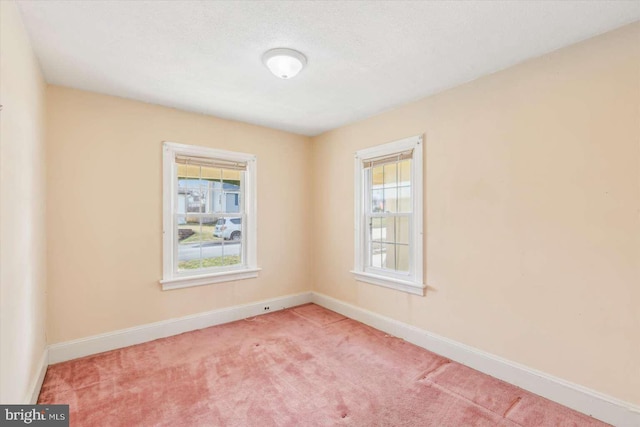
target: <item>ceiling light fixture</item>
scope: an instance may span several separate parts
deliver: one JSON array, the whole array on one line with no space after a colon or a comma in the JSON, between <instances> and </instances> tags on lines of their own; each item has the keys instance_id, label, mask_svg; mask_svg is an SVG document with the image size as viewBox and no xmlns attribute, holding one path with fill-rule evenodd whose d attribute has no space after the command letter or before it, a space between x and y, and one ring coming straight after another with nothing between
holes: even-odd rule
<instances>
[{"instance_id":1,"label":"ceiling light fixture","mask_svg":"<svg viewBox=\"0 0 640 427\"><path fill-rule=\"evenodd\" d=\"M307 63L306 57L301 53L295 50L286 48L276 48L265 52L262 58L264 64L274 75L282 79L289 79L295 77L304 67Z\"/></svg>"}]
</instances>

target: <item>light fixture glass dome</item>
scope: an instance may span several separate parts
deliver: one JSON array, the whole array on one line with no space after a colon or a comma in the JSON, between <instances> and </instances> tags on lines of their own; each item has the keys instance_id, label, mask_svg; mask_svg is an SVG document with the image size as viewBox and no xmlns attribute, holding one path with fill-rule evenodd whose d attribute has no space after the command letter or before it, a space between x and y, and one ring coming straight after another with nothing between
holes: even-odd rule
<instances>
[{"instance_id":1,"label":"light fixture glass dome","mask_svg":"<svg viewBox=\"0 0 640 427\"><path fill-rule=\"evenodd\" d=\"M266 51L262 58L266 67L276 76L282 79L289 79L295 76L303 69L307 62L306 57L301 53L292 49L284 48L277 48Z\"/></svg>"}]
</instances>

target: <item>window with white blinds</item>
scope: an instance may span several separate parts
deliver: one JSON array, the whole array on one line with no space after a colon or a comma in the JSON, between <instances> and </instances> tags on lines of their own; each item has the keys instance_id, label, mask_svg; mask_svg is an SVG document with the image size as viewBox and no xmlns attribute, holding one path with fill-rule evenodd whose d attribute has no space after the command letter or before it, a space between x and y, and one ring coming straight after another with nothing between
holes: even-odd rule
<instances>
[{"instance_id":1,"label":"window with white blinds","mask_svg":"<svg viewBox=\"0 0 640 427\"><path fill-rule=\"evenodd\" d=\"M164 276L161 282L164 289L200 285L257 276L255 210L255 181L256 159L253 155L173 143L164 143L164 222L163 236L164 246Z\"/></svg>"},{"instance_id":2,"label":"window with white blinds","mask_svg":"<svg viewBox=\"0 0 640 427\"><path fill-rule=\"evenodd\" d=\"M424 290L422 274L422 219L423 215L422 198L422 138L418 136L363 150L356 153L356 207L356 247L354 274L358 280L402 290L417 294L423 294Z\"/></svg>"}]
</instances>

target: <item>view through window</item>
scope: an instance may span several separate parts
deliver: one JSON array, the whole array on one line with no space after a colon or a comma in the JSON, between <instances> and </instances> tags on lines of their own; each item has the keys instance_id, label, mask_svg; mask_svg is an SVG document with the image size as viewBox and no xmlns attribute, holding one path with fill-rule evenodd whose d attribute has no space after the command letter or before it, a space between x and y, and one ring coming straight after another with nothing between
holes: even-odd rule
<instances>
[{"instance_id":1,"label":"view through window","mask_svg":"<svg viewBox=\"0 0 640 427\"><path fill-rule=\"evenodd\" d=\"M209 164L201 159L179 157L175 160L179 165L176 169L177 189L175 208L177 231L177 271L201 269L239 265L243 263L243 184L245 171L241 164L232 169L219 167L213 158Z\"/></svg>"},{"instance_id":2,"label":"view through window","mask_svg":"<svg viewBox=\"0 0 640 427\"><path fill-rule=\"evenodd\" d=\"M409 272L410 256L410 239L411 217L413 211L411 189L411 159L400 160L399 156L389 158L380 164L367 168L368 180L370 184L368 188L370 204L368 206L367 222L369 226L369 266L394 271Z\"/></svg>"}]
</instances>

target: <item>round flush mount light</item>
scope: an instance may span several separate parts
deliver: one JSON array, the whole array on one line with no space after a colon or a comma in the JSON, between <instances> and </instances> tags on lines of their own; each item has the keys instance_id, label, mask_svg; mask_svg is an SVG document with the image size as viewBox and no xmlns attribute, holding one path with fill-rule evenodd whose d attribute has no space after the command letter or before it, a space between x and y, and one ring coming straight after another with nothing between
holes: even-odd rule
<instances>
[{"instance_id":1,"label":"round flush mount light","mask_svg":"<svg viewBox=\"0 0 640 427\"><path fill-rule=\"evenodd\" d=\"M276 48L265 52L262 58L264 64L274 75L282 79L289 79L295 77L304 67L307 63L306 57L301 53L295 50L286 48Z\"/></svg>"}]
</instances>

